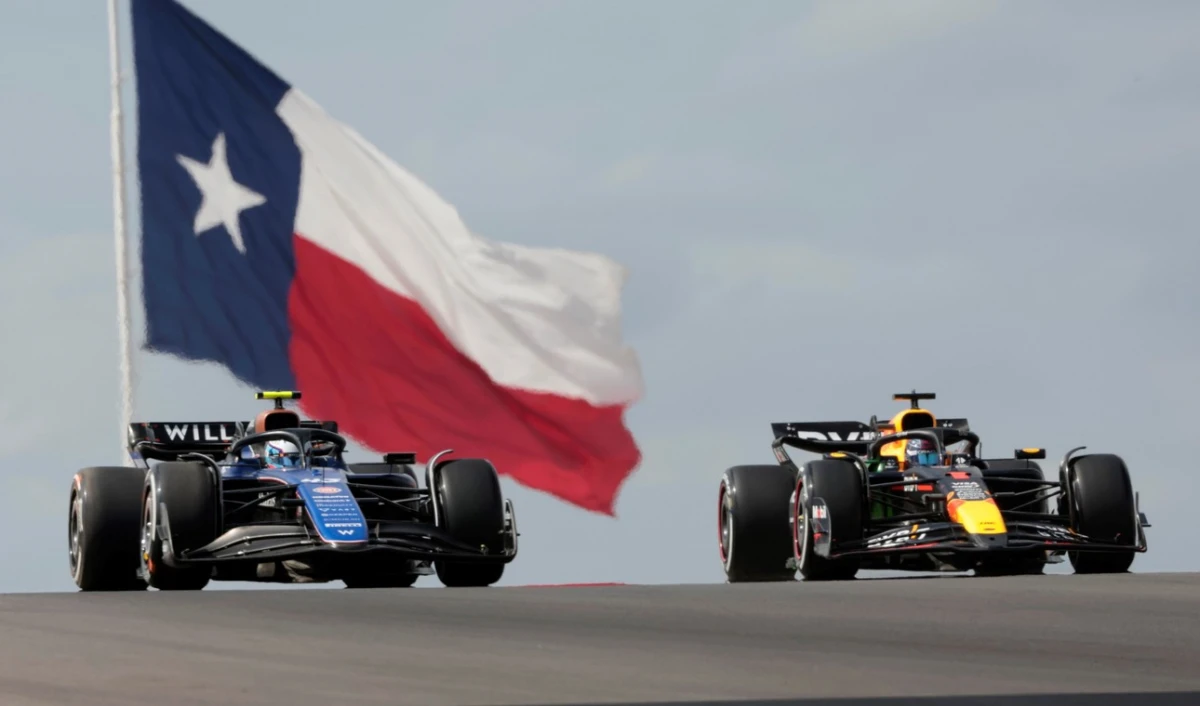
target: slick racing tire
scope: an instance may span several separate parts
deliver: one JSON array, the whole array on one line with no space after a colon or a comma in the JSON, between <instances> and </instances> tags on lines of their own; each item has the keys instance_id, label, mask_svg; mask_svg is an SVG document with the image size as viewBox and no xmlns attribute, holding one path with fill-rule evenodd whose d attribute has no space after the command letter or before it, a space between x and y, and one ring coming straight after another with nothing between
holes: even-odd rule
<instances>
[{"instance_id":1,"label":"slick racing tire","mask_svg":"<svg viewBox=\"0 0 1200 706\"><path fill-rule=\"evenodd\" d=\"M729 468L721 480L718 496L718 545L723 569L729 583L780 581L794 580L795 570L788 565L791 553L788 519L788 499L795 482L793 470L777 465L742 465Z\"/></svg>"},{"instance_id":2,"label":"slick racing tire","mask_svg":"<svg viewBox=\"0 0 1200 706\"><path fill-rule=\"evenodd\" d=\"M140 494L146 474L144 469L128 467L89 467L79 471L73 478L70 496L68 531L70 569L73 581L83 591L123 591L146 590L146 583L138 576L138 549L140 522Z\"/></svg>"},{"instance_id":3,"label":"slick racing tire","mask_svg":"<svg viewBox=\"0 0 1200 706\"><path fill-rule=\"evenodd\" d=\"M186 550L202 547L216 538L221 509L219 489L215 470L200 462L166 462L156 465L147 475L142 495L140 572L151 587L161 590L201 590L209 583L213 570L208 564L195 567L171 567L164 562L165 538L160 534L161 514L165 507L166 521L169 525L171 547L176 557Z\"/></svg>"},{"instance_id":4,"label":"slick racing tire","mask_svg":"<svg viewBox=\"0 0 1200 706\"><path fill-rule=\"evenodd\" d=\"M455 539L475 547L486 547L489 554L501 555L504 549L505 505L498 474L490 462L480 459L456 459L440 465L435 475L434 502L438 503L440 527ZM499 581L505 570L504 563L485 563L477 561L457 562L447 560L435 562L435 572L445 587L478 587L489 586Z\"/></svg>"},{"instance_id":5,"label":"slick racing tire","mask_svg":"<svg viewBox=\"0 0 1200 706\"><path fill-rule=\"evenodd\" d=\"M865 487L860 469L852 463L837 460L823 459L805 465L797 482L790 503L791 541L796 565L803 579L811 581L848 580L855 578L861 562L855 557L830 559L819 556L814 549L813 527L810 516L809 499L818 498L824 501L830 525L831 545L836 549L838 543L861 540L863 536L863 516L865 501Z\"/></svg>"},{"instance_id":6,"label":"slick racing tire","mask_svg":"<svg viewBox=\"0 0 1200 706\"><path fill-rule=\"evenodd\" d=\"M1134 561L1139 523L1131 480L1126 465L1120 457L1109 454L1094 454L1073 459L1068 469L1066 494L1072 529L1092 540L1112 544L1128 544L1131 549L1111 552L1083 551L1069 551L1068 555L1075 572L1080 574L1103 573L1125 573Z\"/></svg>"}]
</instances>

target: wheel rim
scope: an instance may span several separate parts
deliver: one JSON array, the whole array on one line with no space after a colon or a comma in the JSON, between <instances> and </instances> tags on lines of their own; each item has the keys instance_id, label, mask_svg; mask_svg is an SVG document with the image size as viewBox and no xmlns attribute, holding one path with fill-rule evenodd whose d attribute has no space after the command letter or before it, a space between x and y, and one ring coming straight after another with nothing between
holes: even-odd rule
<instances>
[{"instance_id":1,"label":"wheel rim","mask_svg":"<svg viewBox=\"0 0 1200 706\"><path fill-rule=\"evenodd\" d=\"M802 568L805 564L808 542L806 497L807 495L803 480L799 480L795 494L796 500L793 512L793 545L797 568Z\"/></svg>"},{"instance_id":2,"label":"wheel rim","mask_svg":"<svg viewBox=\"0 0 1200 706\"><path fill-rule=\"evenodd\" d=\"M722 517L721 546L723 555L728 559L731 555L733 542L732 523L732 512L725 508L722 512Z\"/></svg>"},{"instance_id":3,"label":"wheel rim","mask_svg":"<svg viewBox=\"0 0 1200 706\"><path fill-rule=\"evenodd\" d=\"M82 542L83 521L82 514L82 501L80 493L76 492L72 495L68 535L70 568L73 578L78 576L81 562L80 549Z\"/></svg>"},{"instance_id":4,"label":"wheel rim","mask_svg":"<svg viewBox=\"0 0 1200 706\"><path fill-rule=\"evenodd\" d=\"M718 522L719 546L722 563L727 569L729 565L732 551L733 540L732 523L732 512L728 506L726 485L722 484L719 494L719 505Z\"/></svg>"},{"instance_id":5,"label":"wheel rim","mask_svg":"<svg viewBox=\"0 0 1200 706\"><path fill-rule=\"evenodd\" d=\"M148 494L144 497L143 506L143 521L139 557L139 568L144 578L148 581L150 577L150 555L153 538L153 505Z\"/></svg>"}]
</instances>

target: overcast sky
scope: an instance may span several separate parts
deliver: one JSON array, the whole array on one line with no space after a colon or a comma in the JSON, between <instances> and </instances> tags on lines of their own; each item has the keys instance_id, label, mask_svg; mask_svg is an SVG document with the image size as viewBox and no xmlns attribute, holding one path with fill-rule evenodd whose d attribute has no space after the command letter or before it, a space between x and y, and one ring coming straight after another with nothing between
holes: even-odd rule
<instances>
[{"instance_id":1,"label":"overcast sky","mask_svg":"<svg viewBox=\"0 0 1200 706\"><path fill-rule=\"evenodd\" d=\"M726 0L559 2L191 0L186 4L440 192L484 238L601 251L628 265L625 331L642 362L648 392L628 416L645 460L623 489L615 519L589 514L505 480L522 529L521 552L504 583L595 581L710 582L722 580L716 545L716 488L724 467L771 460L769 422L776 420L863 419L896 411L890 393L916 388L938 392L935 413L969 417L990 452L1045 445L1049 474L1064 451L1080 445L1125 456L1153 527L1135 571L1200 569L1193 533L1197 470L1193 454L1200 386L1195 179L1200 161L1200 3L1088 1L1029 3L915 0L893 3ZM8 1L0 31L0 296L0 422L4 424L0 591L74 590L67 567L66 521L70 477L79 467L116 462L119 429L105 4L94 0ZM140 353L136 415L143 419L243 419L259 409L252 393L219 369ZM136 182L130 192L131 235L138 236Z\"/></svg>"}]
</instances>

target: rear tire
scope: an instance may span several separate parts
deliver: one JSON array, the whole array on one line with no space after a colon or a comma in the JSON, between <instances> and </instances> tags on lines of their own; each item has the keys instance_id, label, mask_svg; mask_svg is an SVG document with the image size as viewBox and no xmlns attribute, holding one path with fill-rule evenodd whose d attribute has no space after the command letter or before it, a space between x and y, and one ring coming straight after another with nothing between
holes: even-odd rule
<instances>
[{"instance_id":1,"label":"rear tire","mask_svg":"<svg viewBox=\"0 0 1200 706\"><path fill-rule=\"evenodd\" d=\"M1125 573L1134 561L1138 529L1135 499L1127 467L1120 457L1109 454L1095 454L1074 459L1068 471L1068 504L1072 529L1093 540L1106 543L1129 544L1131 549L1111 552L1081 551L1067 552L1075 573L1085 574L1100 573Z\"/></svg>"},{"instance_id":2,"label":"rear tire","mask_svg":"<svg viewBox=\"0 0 1200 706\"><path fill-rule=\"evenodd\" d=\"M795 477L793 470L777 465L743 465L729 468L721 481L718 498L718 529L720 556L728 583L794 580L795 570L787 565L791 554L788 518L788 504Z\"/></svg>"},{"instance_id":3,"label":"rear tire","mask_svg":"<svg viewBox=\"0 0 1200 706\"><path fill-rule=\"evenodd\" d=\"M481 459L459 459L447 462L438 469L434 501L438 503L442 529L457 540L476 547L486 547L489 554L501 555L504 550L505 506L498 474L490 463ZM440 581L447 587L477 587L490 586L500 580L505 570L505 563L435 561L435 571Z\"/></svg>"},{"instance_id":4,"label":"rear tire","mask_svg":"<svg viewBox=\"0 0 1200 706\"><path fill-rule=\"evenodd\" d=\"M138 554L140 523L140 496L146 472L143 468L124 467L88 467L78 472L73 479L70 497L68 527L69 561L72 579L82 591L133 591L146 589L146 583L138 576Z\"/></svg>"},{"instance_id":5,"label":"rear tire","mask_svg":"<svg viewBox=\"0 0 1200 706\"><path fill-rule=\"evenodd\" d=\"M154 467L146 479L143 494L141 571L149 585L160 590L201 590L209 583L213 569L207 565L192 567L171 567L164 562L164 538L159 536L160 506L165 504L171 537L171 546L176 556L187 550L202 547L217 538L220 512L219 488L212 469L199 462L165 462Z\"/></svg>"},{"instance_id":6,"label":"rear tire","mask_svg":"<svg viewBox=\"0 0 1200 706\"><path fill-rule=\"evenodd\" d=\"M824 501L830 522L831 546L835 551L839 543L861 540L863 536L863 513L865 497L865 488L860 470L852 463L835 460L818 460L807 464L796 484L791 507L791 537L796 563L803 578L810 581L849 580L855 578L861 562L855 557L836 559L821 558L814 550L813 531L807 504L808 498L819 498Z\"/></svg>"}]
</instances>

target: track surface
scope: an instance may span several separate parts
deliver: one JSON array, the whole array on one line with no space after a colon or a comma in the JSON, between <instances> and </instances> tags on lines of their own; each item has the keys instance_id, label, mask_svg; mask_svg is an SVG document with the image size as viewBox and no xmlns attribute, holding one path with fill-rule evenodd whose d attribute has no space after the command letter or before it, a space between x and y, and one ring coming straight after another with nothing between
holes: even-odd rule
<instances>
[{"instance_id":1,"label":"track surface","mask_svg":"<svg viewBox=\"0 0 1200 706\"><path fill-rule=\"evenodd\" d=\"M1166 691L1200 691L1200 574L1163 575L909 578L825 584L449 589L286 591L212 591L185 593L0 595L0 702L4 704L175 705L511 704L729 701L819 704L827 697ZM1169 699L1147 697L981 701L977 703L1200 704L1200 694ZM975 700L871 699L869 704L975 704Z\"/></svg>"}]
</instances>

